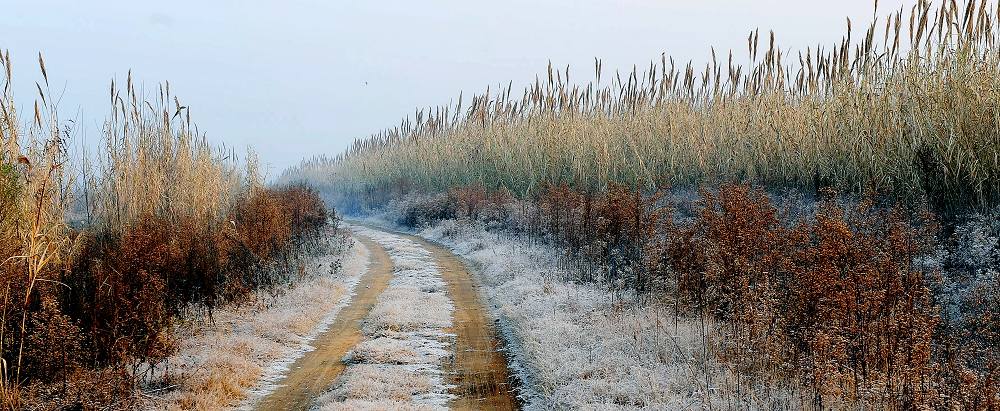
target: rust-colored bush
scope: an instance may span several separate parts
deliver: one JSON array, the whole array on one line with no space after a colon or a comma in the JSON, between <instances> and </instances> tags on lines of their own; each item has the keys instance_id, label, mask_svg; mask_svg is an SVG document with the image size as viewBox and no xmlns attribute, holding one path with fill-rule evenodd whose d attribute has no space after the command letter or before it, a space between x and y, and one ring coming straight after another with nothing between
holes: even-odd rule
<instances>
[{"instance_id":1,"label":"rust-colored bush","mask_svg":"<svg viewBox=\"0 0 1000 411\"><path fill-rule=\"evenodd\" d=\"M433 222L458 217L455 201L444 194L428 197L422 201L405 204L398 222L401 226L412 228L420 227Z\"/></svg>"},{"instance_id":2,"label":"rust-colored bush","mask_svg":"<svg viewBox=\"0 0 1000 411\"><path fill-rule=\"evenodd\" d=\"M220 234L220 247L225 250L220 260L227 274L226 293L229 299L237 299L253 290L264 287L271 287L289 279L278 274L283 270L274 270L274 264L288 264L291 253L297 252L320 235L321 228L326 225L329 215L323 202L315 191L303 186L292 186L279 189L261 189L237 205Z\"/></svg>"},{"instance_id":3,"label":"rust-colored bush","mask_svg":"<svg viewBox=\"0 0 1000 411\"><path fill-rule=\"evenodd\" d=\"M816 393L813 404L822 408L825 399L834 398L842 403L882 401L893 404L928 404L931 393L925 382L933 378L932 339L937 322L937 309L933 304L924 273L912 263L931 250L936 224L924 217L912 221L902 209L875 208L870 201L846 208L831 201L821 201L814 219L786 223L764 193L745 186L723 186L717 195L703 191L699 212L691 224L672 227L662 251L677 279L677 302L689 311L714 315L728 331L721 356L743 368L744 373L795 374Z\"/></svg>"},{"instance_id":4,"label":"rust-colored bush","mask_svg":"<svg viewBox=\"0 0 1000 411\"><path fill-rule=\"evenodd\" d=\"M825 201L809 230L810 243L797 254L798 269L789 280L791 295L788 306L789 333L795 346L804 348L799 354L808 378L820 394L830 393L856 400L886 398L902 404L926 404L928 391L921 385L932 377L931 348L933 332L937 324L937 309L932 304L924 272L913 266L913 260L931 250L933 223L908 221L901 209L873 209L868 201L846 211Z\"/></svg>"},{"instance_id":5,"label":"rust-colored bush","mask_svg":"<svg viewBox=\"0 0 1000 411\"><path fill-rule=\"evenodd\" d=\"M93 347L93 361L97 364L131 363L148 360L158 360L168 354L171 346L169 339L160 334L166 332L171 320L170 297L191 298L185 295L192 286L192 271L185 255L189 250L182 248L181 239L174 231L175 227L162 220L147 217L137 226L127 230L121 238L102 236L85 238L82 251L62 280L67 286L63 298L63 310L77 319ZM177 288L169 288L169 282L181 285Z\"/></svg>"},{"instance_id":6,"label":"rust-colored bush","mask_svg":"<svg viewBox=\"0 0 1000 411\"><path fill-rule=\"evenodd\" d=\"M590 194L576 191L565 185L546 187L537 198L537 205L522 230L533 237L546 239L556 245L566 249L568 254L582 270L584 279L589 281L598 278L594 272L602 272L601 278L618 283L630 289L634 289L642 293L647 290L653 278L649 264L651 247L656 241L662 228L669 218L669 208L659 204L666 191L661 189L647 196L637 190L621 185L611 185L608 190L597 194Z\"/></svg>"},{"instance_id":7,"label":"rust-colored bush","mask_svg":"<svg viewBox=\"0 0 1000 411\"><path fill-rule=\"evenodd\" d=\"M26 404L55 401L65 406L107 404L125 400L135 387L132 376L140 363L154 364L175 350L171 326L175 318L193 307L210 311L219 304L244 298L253 291L290 281L290 256L315 241L329 216L317 193L302 186L277 189L260 189L236 207L228 221L215 223L177 216L171 218L149 215L120 230L100 232L84 231L73 235L73 249L55 282L45 282L36 288L27 306L4 304L8 319L26 313L24 365L20 383L32 387L35 393L20 399L8 399ZM0 273L6 276L16 275L21 267L8 263ZM5 338L20 338L19 329L8 323ZM24 284L18 278L5 278L5 284ZM97 374L119 375L112 380ZM113 380L121 386L101 385ZM2 249L6 254L19 251Z\"/></svg>"},{"instance_id":8,"label":"rust-colored bush","mask_svg":"<svg viewBox=\"0 0 1000 411\"><path fill-rule=\"evenodd\" d=\"M332 210L328 211L318 193L311 188L303 185L285 187L276 191L277 197L281 202L284 216L289 225L292 237L298 241L317 236L321 228L326 225L328 218L336 218L335 214L331 215Z\"/></svg>"},{"instance_id":9,"label":"rust-colored bush","mask_svg":"<svg viewBox=\"0 0 1000 411\"><path fill-rule=\"evenodd\" d=\"M711 316L720 338L711 345L716 355L729 364L746 387L764 380L800 386L812 396L802 400L816 408L840 407L988 409L997 405L997 365L979 347L996 332L997 322L988 306L1000 295L986 282L968 290L960 305L963 312L984 313L962 323L977 330L974 342L959 331L941 329L940 311L931 288L937 269L922 262L937 250L939 226L930 212L878 204L871 197L855 203L826 192L823 198L807 206L786 198L779 207L763 190L744 185L728 184L716 190L702 190L696 201L667 202L665 190L647 194L619 185L597 193L582 192L565 185L545 187L530 203L503 199L521 206L521 215L507 216L506 229L561 248L584 280L610 280L609 287L625 287L641 296L672 299L680 316ZM408 204L407 219L426 222L458 216L474 218L502 197L473 187Z\"/></svg>"},{"instance_id":10,"label":"rust-colored bush","mask_svg":"<svg viewBox=\"0 0 1000 411\"><path fill-rule=\"evenodd\" d=\"M509 215L506 207L513 199L506 190L496 191L490 191L478 186L453 188L448 193L448 199L455 204L455 215L468 218L490 224L508 224Z\"/></svg>"}]
</instances>

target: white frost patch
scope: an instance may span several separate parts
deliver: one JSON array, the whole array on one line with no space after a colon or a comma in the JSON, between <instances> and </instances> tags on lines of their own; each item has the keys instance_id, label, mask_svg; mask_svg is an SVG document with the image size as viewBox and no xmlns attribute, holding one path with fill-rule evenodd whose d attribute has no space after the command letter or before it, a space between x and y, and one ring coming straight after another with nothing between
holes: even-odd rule
<instances>
[{"instance_id":1,"label":"white frost patch","mask_svg":"<svg viewBox=\"0 0 1000 411\"><path fill-rule=\"evenodd\" d=\"M731 373L713 357L710 346L706 360L701 324L693 320L674 317L672 307L638 304L632 295L612 292L595 285L574 283L572 273L558 264L559 251L547 246L530 244L524 240L489 232L478 222L448 220L422 231L420 235L445 244L472 263L484 300L505 340L510 367L522 383L519 391L526 409L697 409L732 406L739 408L790 408L782 400L783 394L774 392L769 400L738 399L731 389Z\"/></svg>"},{"instance_id":2,"label":"white frost patch","mask_svg":"<svg viewBox=\"0 0 1000 411\"><path fill-rule=\"evenodd\" d=\"M247 304L216 309L212 321L194 320L178 328L180 348L175 354L156 367L154 375L148 379L149 386L164 385L172 388L150 400L149 409L216 409L239 405L243 409L250 408L261 398L275 388L274 383L296 359L314 348L308 343L328 327L342 308L347 305L361 276L366 270L369 252L362 243L356 243L350 238L338 238L330 236L331 252L306 261L306 278L278 295L260 294ZM344 244L352 248L345 258L340 251ZM343 258L342 265L336 263Z\"/></svg>"},{"instance_id":3,"label":"white frost patch","mask_svg":"<svg viewBox=\"0 0 1000 411\"><path fill-rule=\"evenodd\" d=\"M363 257L354 261L351 266L347 267L348 273L357 273L344 279L344 284L333 293L327 294L328 301L338 301L333 308L326 311L326 315L306 334L297 336L298 346L287 350L284 356L272 362L265 368L264 372L257 385L248 391L247 397L238 409L245 410L252 409L255 404L279 387L278 383L289 370L292 364L306 353L316 348L308 344L329 328L341 310L349 304L351 299L355 294L354 290L360 279L361 275L368 270L361 265L368 261L368 251L362 243L358 242L354 246L363 251L358 255ZM294 306L285 309L299 313L316 309L316 306ZM262 336L266 336L264 330L260 330ZM321 308L318 312L324 312Z\"/></svg>"},{"instance_id":4,"label":"white frost patch","mask_svg":"<svg viewBox=\"0 0 1000 411\"><path fill-rule=\"evenodd\" d=\"M443 409L453 396L448 393L450 386L446 383L442 365L451 355L449 348L453 343L454 335L445 333L445 329L452 326L453 305L446 293L446 286L431 253L419 244L401 236L360 227L351 227L359 234L370 238L384 247L392 259L394 267L393 278L361 326L366 339L353 348L343 359L348 365L345 371L325 394L316 400L317 408L323 410L358 409Z\"/></svg>"},{"instance_id":5,"label":"white frost patch","mask_svg":"<svg viewBox=\"0 0 1000 411\"><path fill-rule=\"evenodd\" d=\"M449 356L448 343L436 338L424 338L419 335L392 334L392 337L380 337L364 341L355 346L345 358L345 362L352 363L387 364L411 364L436 363Z\"/></svg>"},{"instance_id":6,"label":"white frost patch","mask_svg":"<svg viewBox=\"0 0 1000 411\"><path fill-rule=\"evenodd\" d=\"M347 400L342 402L327 402L318 408L319 411L434 411L442 409L444 407L421 404L417 404L405 401L379 400Z\"/></svg>"}]
</instances>

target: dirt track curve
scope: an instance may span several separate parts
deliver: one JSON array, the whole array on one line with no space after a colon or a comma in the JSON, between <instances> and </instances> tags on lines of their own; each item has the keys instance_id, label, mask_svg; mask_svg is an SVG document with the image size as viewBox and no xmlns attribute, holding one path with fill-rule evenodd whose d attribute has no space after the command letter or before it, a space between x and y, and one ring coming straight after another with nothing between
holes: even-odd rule
<instances>
[{"instance_id":1,"label":"dirt track curve","mask_svg":"<svg viewBox=\"0 0 1000 411\"><path fill-rule=\"evenodd\" d=\"M498 338L482 304L475 284L463 261L445 248L422 238L369 226L369 228L384 231L410 239L430 251L447 285L447 292L454 305L453 327L445 331L456 334L451 359L445 364L450 384L455 385L449 392L455 396L448 404L449 408L459 410L513 410L519 407L513 392L505 359L498 349ZM372 239L356 234L355 237L371 250L368 270L359 281L349 305L341 311L331 326L310 343L315 349L305 354L294 363L275 391L263 398L256 408L262 410L308 410L313 404L313 400L330 387L346 367L342 359L348 351L362 340L361 323L377 301L378 297L386 288L393 275L393 263L386 250Z\"/></svg>"}]
</instances>

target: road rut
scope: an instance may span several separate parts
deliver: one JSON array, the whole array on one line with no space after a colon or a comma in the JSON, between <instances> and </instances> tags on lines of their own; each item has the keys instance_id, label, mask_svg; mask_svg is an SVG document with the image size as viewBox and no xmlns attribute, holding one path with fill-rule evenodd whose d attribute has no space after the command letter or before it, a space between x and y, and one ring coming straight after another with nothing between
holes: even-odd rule
<instances>
[{"instance_id":1,"label":"road rut","mask_svg":"<svg viewBox=\"0 0 1000 411\"><path fill-rule=\"evenodd\" d=\"M364 244L370 251L370 261L367 271L359 281L355 288L355 293L348 306L341 310L333 324L310 343L315 349L306 353L293 364L283 379L276 382L279 387L263 399L256 408L260 410L308 410L312 404L313 399L323 393L347 367L340 359L363 338L359 324L365 318L392 277L392 263L384 248L368 238L355 235L356 239Z\"/></svg>"},{"instance_id":2,"label":"road rut","mask_svg":"<svg viewBox=\"0 0 1000 411\"><path fill-rule=\"evenodd\" d=\"M496 332L480 300L477 288L463 261L444 247L419 237L372 227L368 228L411 240L430 252L447 286L447 293L454 306L452 326L444 331L455 336L449 348L451 354L443 366L452 399L447 404L450 409L464 410L468 409L513 410L518 408L505 359L498 349L499 343ZM311 343L315 350L308 352L293 364L284 379L277 382L279 387L258 404L257 409L266 410L280 409L299 410L309 409L314 404L314 400L331 387L347 367L342 360L351 349L364 339L361 329L361 324L393 277L393 261L384 247L371 238L355 233L355 237L371 250L369 267L355 289L356 293L349 305L342 310L332 325Z\"/></svg>"}]
</instances>

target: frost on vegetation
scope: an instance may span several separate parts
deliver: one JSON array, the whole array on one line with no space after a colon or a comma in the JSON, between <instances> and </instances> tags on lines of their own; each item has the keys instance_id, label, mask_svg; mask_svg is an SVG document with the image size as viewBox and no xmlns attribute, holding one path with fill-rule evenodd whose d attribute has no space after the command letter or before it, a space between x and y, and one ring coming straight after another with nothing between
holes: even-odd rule
<instances>
[{"instance_id":1,"label":"frost on vegetation","mask_svg":"<svg viewBox=\"0 0 1000 411\"><path fill-rule=\"evenodd\" d=\"M1000 210L996 210L990 215L976 214L966 223L957 228L955 234L957 245L955 253L955 259L957 264L968 268L974 271L997 269L1000 262Z\"/></svg>"},{"instance_id":2,"label":"frost on vegetation","mask_svg":"<svg viewBox=\"0 0 1000 411\"><path fill-rule=\"evenodd\" d=\"M393 277L362 324L365 340L353 347L343 360L349 366L328 391L316 401L316 408L323 410L359 409L443 409L451 398L441 365L451 356L449 348L453 343L453 335L445 333L444 329L451 327L454 308L446 293L446 286L430 252L419 244L403 237L355 226L358 233L374 240L386 249L394 265Z\"/></svg>"},{"instance_id":3,"label":"frost on vegetation","mask_svg":"<svg viewBox=\"0 0 1000 411\"><path fill-rule=\"evenodd\" d=\"M180 346L177 352L151 370L146 383L151 387L160 386L159 396L150 400L150 407L158 409L210 409L241 404L247 408L272 389L274 384L293 361L312 348L307 343L327 327L350 298L351 291L364 271L369 251L348 237L337 236L329 239L321 254L304 262L306 277L291 287L274 294L262 293L246 304L216 309L212 319L194 319L178 328Z\"/></svg>"},{"instance_id":4,"label":"frost on vegetation","mask_svg":"<svg viewBox=\"0 0 1000 411\"><path fill-rule=\"evenodd\" d=\"M714 337L712 327L689 319L676 319L670 307L636 303L634 296L609 291L590 284L581 284L566 280L574 277L558 264L559 252L552 248L489 232L484 225L469 221L446 220L422 230L421 235L446 244L475 265L481 292L504 337L511 368L521 382L520 395L527 409L668 409L703 408L709 405L740 404L744 407L782 407L793 394L778 390L771 392L765 403L751 404L726 393L732 379L731 373L706 350L703 342Z\"/></svg>"},{"instance_id":5,"label":"frost on vegetation","mask_svg":"<svg viewBox=\"0 0 1000 411\"><path fill-rule=\"evenodd\" d=\"M348 400L340 402L332 402L328 401L316 409L319 411L418 411L433 411L447 409L445 407L422 404L416 404L405 401L381 400Z\"/></svg>"},{"instance_id":6,"label":"frost on vegetation","mask_svg":"<svg viewBox=\"0 0 1000 411\"><path fill-rule=\"evenodd\" d=\"M422 337L419 335L389 334L393 337L380 337L362 342L353 348L345 359L349 363L390 364L410 364L435 363L451 354L446 349L448 344L436 338Z\"/></svg>"},{"instance_id":7,"label":"frost on vegetation","mask_svg":"<svg viewBox=\"0 0 1000 411\"><path fill-rule=\"evenodd\" d=\"M975 321L977 316L988 315L995 315L1000 311L995 307L982 307L983 302L995 304L1000 298L997 294L1000 293L1000 208L987 213L974 215L956 228L952 237L953 245L951 254L942 251L943 278L939 285L945 318L961 327L965 321Z\"/></svg>"},{"instance_id":8,"label":"frost on vegetation","mask_svg":"<svg viewBox=\"0 0 1000 411\"><path fill-rule=\"evenodd\" d=\"M418 331L433 328L444 328L451 325L450 301L444 293L436 292L425 292L418 288L404 287L394 287L390 286L379 299L379 303L371 311L363 326L364 332L369 335L380 335L386 332L401 332Z\"/></svg>"}]
</instances>

